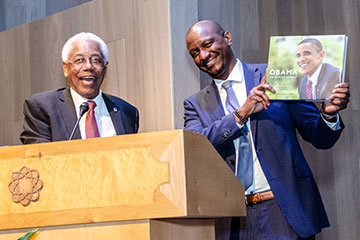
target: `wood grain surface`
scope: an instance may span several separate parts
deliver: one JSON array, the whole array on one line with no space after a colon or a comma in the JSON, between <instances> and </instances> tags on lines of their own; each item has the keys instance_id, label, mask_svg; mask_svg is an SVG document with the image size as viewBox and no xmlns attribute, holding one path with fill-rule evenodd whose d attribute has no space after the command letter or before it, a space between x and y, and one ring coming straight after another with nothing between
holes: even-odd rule
<instances>
[{"instance_id":1,"label":"wood grain surface","mask_svg":"<svg viewBox=\"0 0 360 240\"><path fill-rule=\"evenodd\" d=\"M0 194L5 197L0 199L0 229L8 229L98 222L160 218L189 217L199 218L241 216L245 215L244 192L243 187L213 147L203 135L181 130L173 130L150 133L134 134L110 137L37 144L0 148L1 161L0 188ZM39 200L31 203L25 207L18 203L13 202L11 194L7 187L11 180L12 172L18 171L24 166L38 171L43 184Z\"/></svg>"}]
</instances>

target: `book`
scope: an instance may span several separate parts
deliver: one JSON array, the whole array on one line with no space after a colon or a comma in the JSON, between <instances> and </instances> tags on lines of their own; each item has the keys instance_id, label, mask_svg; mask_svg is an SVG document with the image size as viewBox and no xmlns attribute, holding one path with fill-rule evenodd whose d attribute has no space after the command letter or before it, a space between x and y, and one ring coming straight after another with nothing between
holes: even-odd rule
<instances>
[{"instance_id":1,"label":"book","mask_svg":"<svg viewBox=\"0 0 360 240\"><path fill-rule=\"evenodd\" d=\"M270 40L268 64L267 77L266 82L276 90L275 94L267 90L267 94L271 100L293 100L324 101L329 99L336 84L344 82L345 74L347 43L348 39L346 35L309 35L305 36L272 36Z\"/></svg>"}]
</instances>

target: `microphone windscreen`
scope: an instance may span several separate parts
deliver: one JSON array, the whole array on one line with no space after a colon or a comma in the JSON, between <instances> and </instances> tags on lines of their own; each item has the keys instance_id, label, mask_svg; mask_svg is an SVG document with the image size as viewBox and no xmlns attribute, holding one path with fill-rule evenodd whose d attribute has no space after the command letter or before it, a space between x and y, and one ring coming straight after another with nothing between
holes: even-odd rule
<instances>
[{"instance_id":1,"label":"microphone windscreen","mask_svg":"<svg viewBox=\"0 0 360 240\"><path fill-rule=\"evenodd\" d=\"M89 104L87 102L83 102L80 106L79 109L80 107L80 114L79 112L80 117L84 115L89 109Z\"/></svg>"}]
</instances>

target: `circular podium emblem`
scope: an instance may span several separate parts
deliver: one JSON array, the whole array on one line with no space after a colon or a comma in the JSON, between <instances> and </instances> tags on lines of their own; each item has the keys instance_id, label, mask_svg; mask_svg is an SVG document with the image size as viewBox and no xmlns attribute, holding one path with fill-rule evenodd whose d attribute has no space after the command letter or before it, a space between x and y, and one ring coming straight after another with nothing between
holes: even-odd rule
<instances>
[{"instance_id":1,"label":"circular podium emblem","mask_svg":"<svg viewBox=\"0 0 360 240\"><path fill-rule=\"evenodd\" d=\"M8 188L12 194L12 198L15 203L20 203L24 206L28 206L31 201L37 201L39 198L39 192L43 186L43 182L39 177L39 173L35 170L31 170L27 167L23 166L19 172L12 172L12 182L9 183Z\"/></svg>"}]
</instances>

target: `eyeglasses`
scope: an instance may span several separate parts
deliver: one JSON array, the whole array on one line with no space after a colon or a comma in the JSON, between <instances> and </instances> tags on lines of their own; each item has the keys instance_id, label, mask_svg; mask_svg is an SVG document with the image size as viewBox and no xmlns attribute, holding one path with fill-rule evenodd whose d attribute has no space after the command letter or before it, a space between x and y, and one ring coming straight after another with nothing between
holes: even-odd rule
<instances>
[{"instance_id":1,"label":"eyeglasses","mask_svg":"<svg viewBox=\"0 0 360 240\"><path fill-rule=\"evenodd\" d=\"M88 63L88 60L92 66L96 68L100 68L104 67L104 62L103 58L102 58L98 56L93 56L88 58L84 57L78 57L71 61L68 61L68 63L72 64L75 69L80 69L85 65Z\"/></svg>"}]
</instances>

